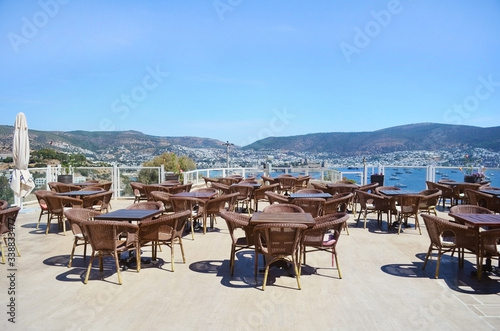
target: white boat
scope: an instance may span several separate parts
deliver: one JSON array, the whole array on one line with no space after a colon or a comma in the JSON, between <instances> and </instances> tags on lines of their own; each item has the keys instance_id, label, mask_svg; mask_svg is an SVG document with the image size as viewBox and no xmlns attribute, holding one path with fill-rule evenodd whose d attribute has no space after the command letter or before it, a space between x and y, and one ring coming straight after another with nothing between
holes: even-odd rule
<instances>
[{"instance_id":1,"label":"white boat","mask_svg":"<svg viewBox=\"0 0 500 331\"><path fill-rule=\"evenodd\" d=\"M393 186L398 187L404 188L408 186L407 185L402 183L398 183L400 182L397 183Z\"/></svg>"}]
</instances>

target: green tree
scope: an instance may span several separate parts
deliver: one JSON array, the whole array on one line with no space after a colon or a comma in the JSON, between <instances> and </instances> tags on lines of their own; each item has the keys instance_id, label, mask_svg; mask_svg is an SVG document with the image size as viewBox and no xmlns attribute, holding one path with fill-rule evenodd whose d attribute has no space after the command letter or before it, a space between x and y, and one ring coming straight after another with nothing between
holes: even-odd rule
<instances>
[{"instance_id":1,"label":"green tree","mask_svg":"<svg viewBox=\"0 0 500 331\"><path fill-rule=\"evenodd\" d=\"M175 153L166 152L162 154L153 158L152 160L144 162L143 166L154 167L158 167L163 165L165 170L171 172L175 172L173 173L179 174L183 171L188 171L196 169L196 165L194 161L187 156L182 156L178 157Z\"/></svg>"}]
</instances>

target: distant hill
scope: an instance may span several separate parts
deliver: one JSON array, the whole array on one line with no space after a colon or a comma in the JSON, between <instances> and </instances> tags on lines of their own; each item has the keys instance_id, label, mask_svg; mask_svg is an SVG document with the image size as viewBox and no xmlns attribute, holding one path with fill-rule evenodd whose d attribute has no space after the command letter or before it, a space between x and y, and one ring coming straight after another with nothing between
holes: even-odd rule
<instances>
[{"instance_id":1,"label":"distant hill","mask_svg":"<svg viewBox=\"0 0 500 331\"><path fill-rule=\"evenodd\" d=\"M304 135L284 137L268 137L241 148L245 150L287 150L299 152L315 152L332 153L340 155L365 155L386 153L398 151L463 149L476 148L484 148L496 152L500 152L500 127L483 128L471 126L424 123L399 126L370 132L349 132L313 133ZM29 130L31 149L51 148L61 151L100 155L111 153L127 153L157 155L162 153L170 146L180 146L194 148L204 148L225 149L223 142L215 139L195 137L163 137L147 135L136 131L82 131L56 132ZM0 125L0 153L6 154L11 153L13 126Z\"/></svg>"},{"instance_id":2,"label":"distant hill","mask_svg":"<svg viewBox=\"0 0 500 331\"><path fill-rule=\"evenodd\" d=\"M176 145L195 148L224 148L222 141L208 138L192 137L163 137L147 135L136 131L71 131L67 132L57 131L45 131L29 130L30 145L31 149L52 148L56 150L71 152L93 152L99 154L118 149L123 149L143 154L147 153L154 154L159 150L164 150L167 146ZM0 125L0 151L3 153L10 153L12 144L13 134L13 126Z\"/></svg>"},{"instance_id":3,"label":"distant hill","mask_svg":"<svg viewBox=\"0 0 500 331\"><path fill-rule=\"evenodd\" d=\"M273 149L293 150L303 152L318 152L333 153L341 155L362 155L405 151L426 150L430 151L456 149L483 148L496 152L500 152L500 127L483 128L471 126L427 123L420 123L393 127L371 132L348 132L316 133L287 137L271 137L260 140L244 147L244 149L262 150Z\"/></svg>"}]
</instances>

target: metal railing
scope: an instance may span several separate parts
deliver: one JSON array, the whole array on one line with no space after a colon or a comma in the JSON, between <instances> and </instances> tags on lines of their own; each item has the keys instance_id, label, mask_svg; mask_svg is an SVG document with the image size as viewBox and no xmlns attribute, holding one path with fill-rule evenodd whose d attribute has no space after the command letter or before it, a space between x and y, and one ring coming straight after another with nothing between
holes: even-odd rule
<instances>
[{"instance_id":1,"label":"metal railing","mask_svg":"<svg viewBox=\"0 0 500 331\"><path fill-rule=\"evenodd\" d=\"M414 188L421 190L425 189L425 181L438 181L445 172L456 177L451 179L463 178L457 167L415 166L378 166L368 165L361 168L353 167L341 170L325 168L288 167L272 167L268 165L267 167L197 169L180 174L181 180L185 183L191 183L195 186L205 184L203 177L217 178L232 175L240 175L244 177L254 177L259 178L264 174L274 177L284 173L296 175L310 175L313 181L335 182L345 178L350 179L361 185L369 183L371 174L385 174L385 185L394 185L399 183L396 181L397 173L402 173L405 178L413 178L412 181L419 184ZM159 183L165 179L168 174L163 167L145 167L113 166L111 167L84 167L70 168L69 173L73 175L73 182L81 182L91 179L97 179L101 181L111 181L115 199L133 199L133 192L129 183L133 181L139 181L149 184ZM43 168L30 168L29 170L33 177L36 185L34 190L19 202L15 201L13 193L9 186L11 170L0 170L0 199L6 200L11 204L18 204L25 206L37 204L37 199L33 192L37 190L49 189L48 182L58 181L58 176L64 173L61 167L48 166ZM500 186L500 173L500 169L490 169L492 186ZM493 177L498 170L498 177Z\"/></svg>"}]
</instances>

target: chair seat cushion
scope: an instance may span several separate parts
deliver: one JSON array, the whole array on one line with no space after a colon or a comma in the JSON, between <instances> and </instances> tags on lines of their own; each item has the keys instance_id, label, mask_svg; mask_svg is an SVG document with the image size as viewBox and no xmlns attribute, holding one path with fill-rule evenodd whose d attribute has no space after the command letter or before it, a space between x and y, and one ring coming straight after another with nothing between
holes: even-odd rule
<instances>
[{"instance_id":1,"label":"chair seat cushion","mask_svg":"<svg viewBox=\"0 0 500 331\"><path fill-rule=\"evenodd\" d=\"M333 233L326 233L323 238L323 244L324 246L328 246L333 245L336 241L336 240Z\"/></svg>"}]
</instances>

